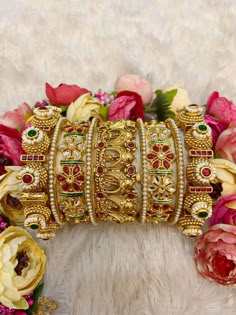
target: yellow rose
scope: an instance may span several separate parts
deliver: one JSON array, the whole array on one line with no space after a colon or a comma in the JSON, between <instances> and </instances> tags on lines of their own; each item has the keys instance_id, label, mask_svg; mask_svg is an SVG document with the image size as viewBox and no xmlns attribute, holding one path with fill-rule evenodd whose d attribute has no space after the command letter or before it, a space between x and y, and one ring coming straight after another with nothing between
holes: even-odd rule
<instances>
[{"instance_id":1,"label":"yellow rose","mask_svg":"<svg viewBox=\"0 0 236 315\"><path fill-rule=\"evenodd\" d=\"M20 166L6 166L5 168L7 172L7 173L2 175L0 178L0 199L1 211L11 220L12 224L22 224L24 221L24 213L23 208L19 201L19 196L22 190L21 186L19 185L19 181L17 177L21 168ZM11 200L8 199L11 198ZM8 196L10 195L11 197Z\"/></svg>"},{"instance_id":2,"label":"yellow rose","mask_svg":"<svg viewBox=\"0 0 236 315\"><path fill-rule=\"evenodd\" d=\"M7 307L17 309L28 309L29 306L26 300L23 296L33 291L37 286L41 280L45 272L46 257L44 252L34 240L28 232L19 227L10 226L0 236L0 302Z\"/></svg>"},{"instance_id":3,"label":"yellow rose","mask_svg":"<svg viewBox=\"0 0 236 315\"><path fill-rule=\"evenodd\" d=\"M233 163L227 160L223 159L212 159L214 160L210 160L215 167L216 171L216 180L222 184L223 191L221 192L221 196L228 196L226 195L236 194L236 165Z\"/></svg>"},{"instance_id":4,"label":"yellow rose","mask_svg":"<svg viewBox=\"0 0 236 315\"><path fill-rule=\"evenodd\" d=\"M98 112L100 108L104 106L103 104L99 102L96 98L92 97L89 93L81 95L75 102L74 102L69 105L67 112L67 117L71 122L80 121L88 121L91 116L99 116Z\"/></svg>"},{"instance_id":5,"label":"yellow rose","mask_svg":"<svg viewBox=\"0 0 236 315\"><path fill-rule=\"evenodd\" d=\"M165 92L177 89L177 92L174 98L173 99L169 109L174 112L176 112L176 109L179 107L185 106L191 104L191 102L187 91L183 89L176 86L171 86L164 90L163 92Z\"/></svg>"}]
</instances>

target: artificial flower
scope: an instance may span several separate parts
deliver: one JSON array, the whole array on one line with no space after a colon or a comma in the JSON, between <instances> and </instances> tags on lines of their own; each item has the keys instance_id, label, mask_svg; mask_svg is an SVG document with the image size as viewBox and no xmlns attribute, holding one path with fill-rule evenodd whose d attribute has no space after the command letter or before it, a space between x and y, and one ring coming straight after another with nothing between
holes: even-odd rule
<instances>
[{"instance_id":1,"label":"artificial flower","mask_svg":"<svg viewBox=\"0 0 236 315\"><path fill-rule=\"evenodd\" d=\"M201 236L196 245L195 254L195 259L197 268L200 274L204 277L223 285L236 285L236 226L224 224L218 224L212 226Z\"/></svg>"},{"instance_id":2,"label":"artificial flower","mask_svg":"<svg viewBox=\"0 0 236 315\"><path fill-rule=\"evenodd\" d=\"M218 138L215 147L215 152L222 157L232 162L236 163L236 127L231 127L233 128L229 128L223 131Z\"/></svg>"},{"instance_id":3,"label":"artificial flower","mask_svg":"<svg viewBox=\"0 0 236 315\"><path fill-rule=\"evenodd\" d=\"M33 291L39 283L44 275L46 262L46 257L44 252L34 240L28 232L21 228L11 226L4 231L0 236L0 302L5 306L16 309L28 309L29 305L24 295L25 295Z\"/></svg>"},{"instance_id":4,"label":"artificial flower","mask_svg":"<svg viewBox=\"0 0 236 315\"><path fill-rule=\"evenodd\" d=\"M136 120L140 117L143 121L144 119L144 109L142 99L140 95L135 92L127 91L120 91L116 96L114 100L112 101L108 111L108 116L109 120L114 121L121 119L129 120Z\"/></svg>"},{"instance_id":5,"label":"artificial flower","mask_svg":"<svg viewBox=\"0 0 236 315\"><path fill-rule=\"evenodd\" d=\"M21 132L29 117L33 115L33 112L31 108L27 103L23 103L17 108L12 111L9 111L4 114L0 119L0 124L16 129L20 132Z\"/></svg>"},{"instance_id":6,"label":"artificial flower","mask_svg":"<svg viewBox=\"0 0 236 315\"><path fill-rule=\"evenodd\" d=\"M225 197L219 199L217 203L216 203L214 207L214 211L210 219L210 225L221 223L227 224L236 225L236 194L232 195L229 195Z\"/></svg>"},{"instance_id":7,"label":"artificial flower","mask_svg":"<svg viewBox=\"0 0 236 315\"><path fill-rule=\"evenodd\" d=\"M20 195L22 191L22 188L17 177L19 173L22 168L19 166L7 166L6 169L7 173L3 174L0 178L0 205L1 203L3 213L10 219L12 223L17 224L22 224L24 221L24 214L23 207L19 200Z\"/></svg>"},{"instance_id":8,"label":"artificial flower","mask_svg":"<svg viewBox=\"0 0 236 315\"><path fill-rule=\"evenodd\" d=\"M21 165L20 158L21 154L23 154L22 144L22 140L21 135L17 130L7 126L0 124L0 175L5 173L5 166L14 165Z\"/></svg>"},{"instance_id":9,"label":"artificial flower","mask_svg":"<svg viewBox=\"0 0 236 315\"><path fill-rule=\"evenodd\" d=\"M77 99L76 102L71 103L69 107L68 108L66 116L72 122L79 121L88 121L90 117L95 116L99 116L98 112L100 108L104 106L104 105L95 98L93 97L88 93L84 94Z\"/></svg>"},{"instance_id":10,"label":"artificial flower","mask_svg":"<svg viewBox=\"0 0 236 315\"><path fill-rule=\"evenodd\" d=\"M191 104L191 102L187 91L184 89L174 85L174 86L169 87L164 90L163 91L164 94L166 94L166 92L174 91L175 90L177 91L173 98L172 99L169 106L169 110L173 112L176 112L177 108L180 107L182 107Z\"/></svg>"},{"instance_id":11,"label":"artificial flower","mask_svg":"<svg viewBox=\"0 0 236 315\"><path fill-rule=\"evenodd\" d=\"M216 143L218 138L223 131L227 128L227 124L222 122L221 122L213 117L209 115L204 115L204 119L207 124L211 129L211 133L213 146L215 146Z\"/></svg>"},{"instance_id":12,"label":"artificial flower","mask_svg":"<svg viewBox=\"0 0 236 315\"><path fill-rule=\"evenodd\" d=\"M236 127L236 107L233 103L233 102L224 97L220 97L218 91L217 93L216 91L212 93L208 99L206 108L208 113L217 118L222 123L227 125L231 124L231 125Z\"/></svg>"},{"instance_id":13,"label":"artificial flower","mask_svg":"<svg viewBox=\"0 0 236 315\"><path fill-rule=\"evenodd\" d=\"M120 92L126 90L126 91L130 91L138 93L141 97L144 104L146 105L150 103L151 103L153 96L153 91L152 87L150 83L140 76L133 74L124 74L119 77L116 81L115 86L115 91Z\"/></svg>"},{"instance_id":14,"label":"artificial flower","mask_svg":"<svg viewBox=\"0 0 236 315\"><path fill-rule=\"evenodd\" d=\"M222 184L222 188L221 195L222 197L233 194L236 194L236 166L234 163L224 159L216 158L217 159L212 159L211 162L214 166L216 171L216 180L217 182Z\"/></svg>"},{"instance_id":15,"label":"artificial flower","mask_svg":"<svg viewBox=\"0 0 236 315\"><path fill-rule=\"evenodd\" d=\"M48 98L51 103L52 104L56 106L69 105L73 102L74 102L82 95L87 93L91 93L87 89L79 87L80 86L74 85L60 84L57 88L53 88L50 84L46 83L46 94Z\"/></svg>"}]
</instances>

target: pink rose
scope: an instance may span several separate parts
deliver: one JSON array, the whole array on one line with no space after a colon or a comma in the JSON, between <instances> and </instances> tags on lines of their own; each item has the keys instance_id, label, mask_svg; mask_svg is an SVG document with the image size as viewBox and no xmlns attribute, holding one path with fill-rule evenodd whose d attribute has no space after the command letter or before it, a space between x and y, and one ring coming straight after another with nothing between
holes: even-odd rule
<instances>
[{"instance_id":1,"label":"pink rose","mask_svg":"<svg viewBox=\"0 0 236 315\"><path fill-rule=\"evenodd\" d=\"M195 260L197 269L202 276L223 285L229 285L236 284L236 226L229 225L223 224L218 224L210 227L201 237L198 241L196 245L195 254Z\"/></svg>"},{"instance_id":2,"label":"pink rose","mask_svg":"<svg viewBox=\"0 0 236 315\"><path fill-rule=\"evenodd\" d=\"M142 99L140 95L138 93L130 91L122 91L117 94L115 99L112 101L108 111L108 116L109 120L114 121L121 119L129 120L136 120L140 118L144 120L144 112Z\"/></svg>"},{"instance_id":3,"label":"pink rose","mask_svg":"<svg viewBox=\"0 0 236 315\"><path fill-rule=\"evenodd\" d=\"M216 203L214 207L214 211L210 219L210 226L213 225L221 223L227 224L236 225L236 195L231 195L226 197L220 198L218 202Z\"/></svg>"},{"instance_id":4,"label":"pink rose","mask_svg":"<svg viewBox=\"0 0 236 315\"><path fill-rule=\"evenodd\" d=\"M53 105L58 106L65 105L69 105L73 102L74 102L82 95L87 93L91 93L87 89L79 87L80 86L74 85L60 84L57 88L53 88L52 86L47 83L46 84L46 94L49 100Z\"/></svg>"},{"instance_id":5,"label":"pink rose","mask_svg":"<svg viewBox=\"0 0 236 315\"><path fill-rule=\"evenodd\" d=\"M29 117L33 115L33 112L31 108L27 103L24 103L12 111L9 111L4 114L0 119L0 124L16 129L20 132L21 132Z\"/></svg>"},{"instance_id":6,"label":"pink rose","mask_svg":"<svg viewBox=\"0 0 236 315\"><path fill-rule=\"evenodd\" d=\"M204 118L205 121L211 129L212 133L211 132L212 137L212 141L214 146L215 146L217 140L220 134L227 128L227 124L224 123L217 120L213 117L209 115L205 115Z\"/></svg>"},{"instance_id":7,"label":"pink rose","mask_svg":"<svg viewBox=\"0 0 236 315\"><path fill-rule=\"evenodd\" d=\"M21 154L23 154L23 150L21 145L22 141L21 135L17 130L0 124L0 174L4 174L5 172L4 166L13 165L21 165L20 158Z\"/></svg>"},{"instance_id":8,"label":"pink rose","mask_svg":"<svg viewBox=\"0 0 236 315\"><path fill-rule=\"evenodd\" d=\"M236 127L232 128L230 128L225 130L222 132L217 140L215 147L215 149L216 153L220 154L222 157L232 162L236 163Z\"/></svg>"},{"instance_id":9,"label":"pink rose","mask_svg":"<svg viewBox=\"0 0 236 315\"><path fill-rule=\"evenodd\" d=\"M224 97L219 97L219 93L215 91L215 92L212 93L208 99L207 104L207 112L212 115L214 116L221 122L228 125L231 124L236 127L236 107L233 103L233 102Z\"/></svg>"}]
</instances>

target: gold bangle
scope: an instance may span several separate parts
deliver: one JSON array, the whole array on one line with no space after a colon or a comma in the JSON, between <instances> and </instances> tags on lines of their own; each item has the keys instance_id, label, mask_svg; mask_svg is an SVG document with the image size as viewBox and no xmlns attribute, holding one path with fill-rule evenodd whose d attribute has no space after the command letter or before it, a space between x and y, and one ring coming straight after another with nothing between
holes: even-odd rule
<instances>
[{"instance_id":1,"label":"gold bangle","mask_svg":"<svg viewBox=\"0 0 236 315\"><path fill-rule=\"evenodd\" d=\"M110 122L101 123L97 129L96 159L95 178L96 195L93 197L96 201L96 215L99 220L120 222L120 223L133 221L136 220L137 214L137 193L135 187L137 180L136 166L134 165L136 149L136 129L135 122L121 120L114 122L108 121Z\"/></svg>"}]
</instances>

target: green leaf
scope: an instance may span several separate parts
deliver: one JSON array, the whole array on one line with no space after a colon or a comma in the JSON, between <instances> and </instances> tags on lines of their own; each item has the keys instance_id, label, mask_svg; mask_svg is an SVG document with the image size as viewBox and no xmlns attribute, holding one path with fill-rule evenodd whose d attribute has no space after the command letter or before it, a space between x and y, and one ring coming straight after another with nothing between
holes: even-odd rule
<instances>
[{"instance_id":1,"label":"green leaf","mask_svg":"<svg viewBox=\"0 0 236 315\"><path fill-rule=\"evenodd\" d=\"M68 108L68 106L62 105L60 107L62 111L62 113L66 112Z\"/></svg>"},{"instance_id":2,"label":"green leaf","mask_svg":"<svg viewBox=\"0 0 236 315\"><path fill-rule=\"evenodd\" d=\"M38 301L40 297L42 294L43 289L44 285L43 283L39 285L35 290L32 299L33 297L34 303L32 307L31 307L26 311L28 315L32 315L38 308Z\"/></svg>"},{"instance_id":3,"label":"green leaf","mask_svg":"<svg viewBox=\"0 0 236 315\"><path fill-rule=\"evenodd\" d=\"M106 122L108 119L108 114L109 106L104 106L99 109L99 113L104 119Z\"/></svg>"},{"instance_id":4,"label":"green leaf","mask_svg":"<svg viewBox=\"0 0 236 315\"><path fill-rule=\"evenodd\" d=\"M145 112L149 113L154 112L156 113L159 121L163 121L167 119L168 118L174 118L176 114L169 109L172 102L177 93L177 89L175 89L170 91L164 92L161 90L156 90L155 93L156 96L152 103L150 107L146 107L145 110Z\"/></svg>"}]
</instances>

